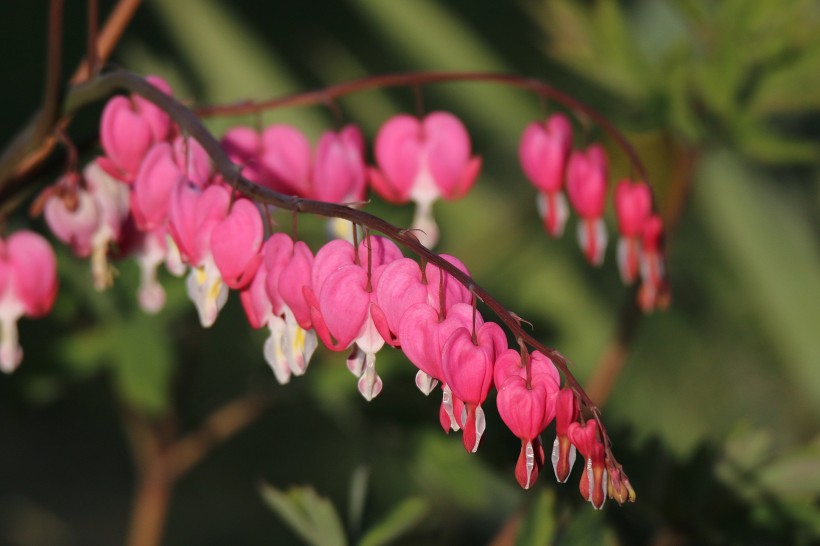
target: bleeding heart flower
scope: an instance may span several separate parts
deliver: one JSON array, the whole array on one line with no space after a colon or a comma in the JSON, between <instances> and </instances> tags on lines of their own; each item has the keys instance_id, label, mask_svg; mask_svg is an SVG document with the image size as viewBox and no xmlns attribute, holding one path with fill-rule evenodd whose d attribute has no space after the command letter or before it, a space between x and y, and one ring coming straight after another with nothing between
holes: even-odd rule
<instances>
[{"instance_id":1,"label":"bleeding heart flower","mask_svg":"<svg viewBox=\"0 0 820 546\"><path fill-rule=\"evenodd\" d=\"M402 341L401 348L405 355L419 370L416 379L417 386L426 396L432 391L437 381L445 382L442 370L442 356L444 345L454 331L459 328L472 329L473 319L473 310L471 305L460 303L453 305L448 311L446 317L442 320L437 308L427 303L418 303L411 306L403 313L399 326L399 337ZM459 430L460 412L459 419L454 419L445 427L445 431ZM480 329L484 322L480 314L475 312L475 327ZM454 412L451 404L443 408L449 415Z\"/></svg>"},{"instance_id":2,"label":"bleeding heart flower","mask_svg":"<svg viewBox=\"0 0 820 546\"><path fill-rule=\"evenodd\" d=\"M169 212L169 231L180 252L183 261L192 267L185 282L189 297L196 305L202 327L210 327L215 321L219 312L227 300L228 290L214 261L211 249L211 236L213 229L228 213L230 198L229 190L222 185L212 184L203 190L191 182L178 185L172 196Z\"/></svg>"},{"instance_id":3,"label":"bleeding heart flower","mask_svg":"<svg viewBox=\"0 0 820 546\"><path fill-rule=\"evenodd\" d=\"M455 396L464 402L465 408L462 413L461 424L463 431L463 444L468 452L476 452L485 427L485 420L481 404L485 399L492 385L493 369L496 356L506 349L506 338L502 329L496 323L486 323L476 330L475 341L467 328L458 328L450 336L443 347L442 360L442 371L446 382Z\"/></svg>"},{"instance_id":4,"label":"bleeding heart flower","mask_svg":"<svg viewBox=\"0 0 820 546\"><path fill-rule=\"evenodd\" d=\"M302 328L296 319L293 311L285 302L279 289L282 272L287 269L284 285L289 292L302 292L302 286L310 285L310 267L312 256L304 243L297 243L299 250L295 254L293 240L284 233L276 233L270 237L261 250L263 261L250 284L240 291L240 297L250 324L253 328L269 327L270 334L264 345L264 356L280 385L288 383L292 375L304 374L317 344L316 332ZM288 299L292 301L290 293Z\"/></svg>"},{"instance_id":5,"label":"bleeding heart flower","mask_svg":"<svg viewBox=\"0 0 820 546\"><path fill-rule=\"evenodd\" d=\"M568 434L568 427L578 419L579 413L575 396L571 388L563 388L556 397L556 435L551 456L551 460L557 480L562 483L566 482L576 459L576 448L570 440Z\"/></svg>"},{"instance_id":6,"label":"bleeding heart flower","mask_svg":"<svg viewBox=\"0 0 820 546\"><path fill-rule=\"evenodd\" d=\"M559 113L553 115L544 123L533 122L526 127L519 146L519 158L524 172L528 178L539 191L538 208L547 232L553 237L561 237L568 214L568 210L566 200L561 190L564 183L566 167L572 143L572 127L565 115Z\"/></svg>"},{"instance_id":7,"label":"bleeding heart flower","mask_svg":"<svg viewBox=\"0 0 820 546\"><path fill-rule=\"evenodd\" d=\"M23 352L18 340L17 321L23 316L37 318L49 313L56 296L58 285L56 271L56 258L50 245L43 237L33 232L24 230L15 233L9 237L7 241L0 240L0 370L8 374L15 370L22 360Z\"/></svg>"},{"instance_id":8,"label":"bleeding heart flower","mask_svg":"<svg viewBox=\"0 0 820 546\"><path fill-rule=\"evenodd\" d=\"M664 228L662 219L657 215L651 215L644 224L641 239L642 248L641 257L641 273L642 281L638 296L639 305L646 313L658 308L664 308L668 305L670 297L669 283L666 275L664 241Z\"/></svg>"},{"instance_id":9,"label":"bleeding heart flower","mask_svg":"<svg viewBox=\"0 0 820 546\"><path fill-rule=\"evenodd\" d=\"M313 171L313 181L311 198L322 201L337 203L345 203L363 201L365 194L366 179L364 155L364 139L360 129L353 125L348 125L337 133L332 131L325 132L318 142Z\"/></svg>"},{"instance_id":10,"label":"bleeding heart flower","mask_svg":"<svg viewBox=\"0 0 820 546\"><path fill-rule=\"evenodd\" d=\"M384 339L375 324L372 311L376 308L374 287L378 285L379 279L386 265L401 257L401 251L388 239L372 236L363 241L357 250L347 241L338 240L327 243L317 254L312 273L313 288L304 292L310 305L312 322L320 339L332 350L341 351L355 343L357 347L348 359L347 366L359 379L359 391L369 401L381 391L382 383L375 370L375 354L384 345Z\"/></svg>"},{"instance_id":11,"label":"bleeding heart flower","mask_svg":"<svg viewBox=\"0 0 820 546\"><path fill-rule=\"evenodd\" d=\"M372 186L380 195L391 202L402 203L412 200L417 204L412 228L421 230L421 242L430 248L438 241L438 228L432 216L432 204L440 197L447 199L456 199L465 195L475 181L481 166L481 158L471 155L469 135L461 122L454 115L444 112L433 112L421 120L405 114L397 115L386 122L379 131L375 143L375 156L378 167L369 169L369 177Z\"/></svg>"},{"instance_id":12,"label":"bleeding heart flower","mask_svg":"<svg viewBox=\"0 0 820 546\"><path fill-rule=\"evenodd\" d=\"M132 183L143 159L153 145L168 138L172 130L171 121L167 114L152 103L136 95L130 98L119 96L113 97L106 105L102 114L100 128L100 140L106 156L99 160L100 166L113 177L127 183ZM171 94L171 89L165 81L155 76L150 76L145 79L166 94Z\"/></svg>"},{"instance_id":13,"label":"bleeding heart flower","mask_svg":"<svg viewBox=\"0 0 820 546\"><path fill-rule=\"evenodd\" d=\"M617 251L619 270L623 283L631 284L637 277L640 266L640 238L644 225L651 214L652 204L651 192L647 184L640 182L634 184L627 180L621 180L616 187L615 196L615 206L620 234Z\"/></svg>"},{"instance_id":14,"label":"bleeding heart flower","mask_svg":"<svg viewBox=\"0 0 820 546\"><path fill-rule=\"evenodd\" d=\"M70 187L51 196L46 202L44 212L46 220L55 235L61 240L68 243L76 254L83 257L90 255L94 285L97 290L103 290L112 284L113 278L107 259L109 246L120 239L123 224L128 216L129 202L129 190L110 176L95 162L90 162L83 172L84 188L78 180L65 180ZM72 194L75 207L72 211L67 205L67 198Z\"/></svg>"},{"instance_id":15,"label":"bleeding heart flower","mask_svg":"<svg viewBox=\"0 0 820 546\"><path fill-rule=\"evenodd\" d=\"M504 377L498 390L497 403L499 414L510 429L522 442L521 450L516 468L516 478L522 488L527 489L534 483L545 460L544 452L539 435L555 417L555 401L559 388L560 378L551 360L538 351L529 356L530 362L529 378L526 366L522 365L520 352L513 350L506 350L496 360L494 376L497 385L500 377Z\"/></svg>"},{"instance_id":16,"label":"bleeding heart flower","mask_svg":"<svg viewBox=\"0 0 820 546\"><path fill-rule=\"evenodd\" d=\"M588 261L595 266L602 264L607 241L607 233L602 217L604 212L607 184L608 168L605 150L599 145L592 145L585 151L575 151L571 153L567 169L567 190L571 204L582 218L578 225L578 239Z\"/></svg>"},{"instance_id":17,"label":"bleeding heart flower","mask_svg":"<svg viewBox=\"0 0 820 546\"><path fill-rule=\"evenodd\" d=\"M589 420L584 425L574 422L569 425L568 432L569 438L586 460L585 470L579 485L579 489L583 498L588 501L597 509L601 509L605 502L608 490L608 475L605 462L605 447L598 437L598 424L593 420Z\"/></svg>"},{"instance_id":18,"label":"bleeding heart flower","mask_svg":"<svg viewBox=\"0 0 820 546\"><path fill-rule=\"evenodd\" d=\"M242 289L252 281L262 259L260 251L263 242L264 230L261 217L257 206L250 200L243 198L235 200L227 217L218 222L213 228L211 236L211 251L216 265L224 281L231 289Z\"/></svg>"}]
</instances>

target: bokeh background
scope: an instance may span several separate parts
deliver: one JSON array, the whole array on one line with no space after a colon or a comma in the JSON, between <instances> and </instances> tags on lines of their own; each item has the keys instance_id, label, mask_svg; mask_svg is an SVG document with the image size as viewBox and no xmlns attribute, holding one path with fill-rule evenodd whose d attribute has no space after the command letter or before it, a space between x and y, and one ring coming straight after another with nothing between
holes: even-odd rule
<instances>
[{"instance_id":1,"label":"bokeh background","mask_svg":"<svg viewBox=\"0 0 820 546\"><path fill-rule=\"evenodd\" d=\"M414 369L394 350L378 355L385 391L370 404L361 399L340 355L320 349L306 376L279 387L262 358L263 333L249 330L237 298L232 297L213 329L201 330L179 280L164 276L170 302L158 317L148 317L135 308L136 265L123 261L115 289L95 294L86 264L60 248L61 293L50 317L20 325L25 362L14 375L0 377L0 545L114 545L125 541L138 474L134 421L177 435L194 429L218 407L251 393L270 403L248 427L217 445L172 488L163 544L305 544L301 533L326 532L318 543L335 545L341 527L350 544L540 544L816 544L820 536L820 4L810 0L639 0L393 1L371 0L279 2L154 0L139 8L111 63L168 79L177 96L194 105L270 98L374 74L426 70L488 70L540 78L592 105L628 135L646 164L663 214L669 223L668 247L674 304L667 311L640 318L628 311L633 294L619 283L612 247L602 269L587 268L570 232L557 242L546 238L534 208L534 192L517 165L517 144L525 124L546 114L543 105L528 93L487 84L443 84L423 87L423 108L451 110L466 122L486 168L468 198L436 207L443 235L439 250L461 257L479 283L532 324L537 338L569 355L582 382L594 382L617 364L603 413L616 450L638 493L638 503L595 511L577 494L578 468L565 486L554 483L547 468L532 491L521 491L512 476L519 445L492 410L480 453L466 455L457 436L444 436L437 422L438 399L422 397L413 386ZM0 3L3 83L0 142L7 142L38 106L43 88L47 2ZM358 94L338 101L345 119L359 124L370 139L388 116L415 108L413 89L389 89ZM217 135L233 124L291 122L315 139L335 122L330 110L312 107L207 122ZM64 51L66 77L85 52L84 2L67 2ZM92 158L101 105L82 110L70 133ZM630 174L625 157L599 129L580 120L578 144L601 139L609 148L615 178ZM410 222L411 208L390 208L376 199L369 209L403 226ZM322 222L304 218L300 226L315 250L321 242ZM60 160L31 183L29 198L60 174ZM307 532L289 510L298 503L318 524ZM6 222L12 227L32 222L22 208ZM103 16L114 2L100 2Z\"/></svg>"}]
</instances>

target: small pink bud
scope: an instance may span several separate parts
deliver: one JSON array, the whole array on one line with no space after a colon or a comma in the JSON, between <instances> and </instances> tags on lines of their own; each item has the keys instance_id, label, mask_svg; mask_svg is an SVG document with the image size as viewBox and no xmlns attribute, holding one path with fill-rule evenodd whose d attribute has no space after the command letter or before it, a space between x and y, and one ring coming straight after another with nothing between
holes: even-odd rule
<instances>
[{"instance_id":1,"label":"small pink bud","mask_svg":"<svg viewBox=\"0 0 820 546\"><path fill-rule=\"evenodd\" d=\"M551 460L557 480L562 483L567 481L576 457L576 448L570 440L568 434L569 425L578 419L579 414L574 392L569 388L563 388L556 396L556 438L553 445Z\"/></svg>"},{"instance_id":2,"label":"small pink bud","mask_svg":"<svg viewBox=\"0 0 820 546\"><path fill-rule=\"evenodd\" d=\"M605 447L598 437L598 423L591 420L582 425L576 422L570 424L567 431L569 438L586 460L585 470L580 482L579 487L582 497L591 502L596 509L602 509L607 496L608 482L607 471L605 465Z\"/></svg>"}]
</instances>

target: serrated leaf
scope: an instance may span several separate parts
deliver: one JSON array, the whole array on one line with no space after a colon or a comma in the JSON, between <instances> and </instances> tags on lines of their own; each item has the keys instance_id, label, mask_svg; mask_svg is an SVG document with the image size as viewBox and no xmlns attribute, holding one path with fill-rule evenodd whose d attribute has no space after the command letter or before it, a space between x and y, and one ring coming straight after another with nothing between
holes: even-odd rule
<instances>
[{"instance_id":1,"label":"serrated leaf","mask_svg":"<svg viewBox=\"0 0 820 546\"><path fill-rule=\"evenodd\" d=\"M383 546L399 538L413 529L426 517L429 511L429 504L423 498L413 497L403 501L378 523L369 529L359 542L358 546Z\"/></svg>"},{"instance_id":2,"label":"serrated leaf","mask_svg":"<svg viewBox=\"0 0 820 546\"><path fill-rule=\"evenodd\" d=\"M346 536L339 517L332 503L324 497L319 496L311 486L293 487L285 492L267 484L262 484L259 489L265 503L298 535L307 543L316 546L345 546L347 542Z\"/></svg>"},{"instance_id":3,"label":"serrated leaf","mask_svg":"<svg viewBox=\"0 0 820 546\"><path fill-rule=\"evenodd\" d=\"M554 490L550 487L542 488L530 506L522 522L516 541L514 546L538 546L551 543L556 530L554 514L555 494Z\"/></svg>"}]
</instances>

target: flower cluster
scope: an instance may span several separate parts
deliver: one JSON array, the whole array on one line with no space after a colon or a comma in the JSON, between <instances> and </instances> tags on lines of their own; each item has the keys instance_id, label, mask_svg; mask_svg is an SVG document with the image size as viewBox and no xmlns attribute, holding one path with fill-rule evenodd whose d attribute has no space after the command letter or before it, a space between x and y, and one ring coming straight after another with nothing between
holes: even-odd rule
<instances>
[{"instance_id":1,"label":"flower cluster","mask_svg":"<svg viewBox=\"0 0 820 546\"><path fill-rule=\"evenodd\" d=\"M133 256L142 272L138 300L147 313L161 310L166 296L156 274L163 262L173 275L182 276L203 328L213 325L231 290L237 291L251 328L269 330L262 352L279 384L305 373L319 342L332 351L347 351L346 367L357 377L360 394L370 401L384 389L376 368L376 355L386 345L399 349L416 368L416 386L426 395L441 387L439 421L445 432L460 431L466 451L477 451L486 427L483 405L494 387L500 417L522 444L514 475L523 488L532 487L546 459L540 436L554 420L557 424L551 460L557 480L566 482L578 450L586 462L580 486L582 495L599 509L607 496L623 502L635 496L609 449L608 439L595 414L584 420L578 393L562 382L554 362L542 352L510 349L503 327L481 316L474 292L444 269L470 274L457 258L441 254L439 264L408 259L392 241L339 221L332 226L337 237L313 252L306 243L272 230L271 209L238 194L221 176L200 144L185 137L164 111L138 96L111 98L101 115L101 142L104 153L78 174L71 172L46 192L44 215L54 235L81 257L90 257L94 285L101 290L112 282L108 255ZM481 168L481 158L472 155L469 134L453 114L434 112L421 119L399 114L386 122L374 140L375 166L367 167L364 135L353 125L322 134L314 151L299 129L279 123L263 130L239 126L226 132L220 145L248 180L286 196L357 206L365 202L368 185L389 202L417 204L413 225L422 244L430 248L439 238L431 207L438 198L457 199L468 193ZM525 171L541 191L539 206L549 234L559 236L569 213L562 192L565 178L570 202L581 217L579 240L590 263L602 262L607 233L602 220L606 190L606 156L599 146L570 154L571 126L558 114L543 125L531 124L524 133L520 154ZM0 362L6 370L19 363L20 353L9 327L22 314L33 316L46 312L54 299L54 256L41 237L21 232L0 245L0 322L3 328ZM652 212L648 186L622 182L615 193L620 233L619 262L625 281L643 277L642 301L654 308L664 292L662 224ZM168 96L172 90L160 78L147 79Z\"/></svg>"},{"instance_id":2,"label":"flower cluster","mask_svg":"<svg viewBox=\"0 0 820 546\"><path fill-rule=\"evenodd\" d=\"M572 126L566 116L556 112L544 122L533 122L526 127L519 146L519 155L522 168L526 176L538 190L537 205L546 230L551 237L560 237L570 214L563 191L565 187L570 203L580 218L577 227L578 242L588 262L597 266L603 263L608 237L603 219L606 203L608 179L608 161L603 147L594 143L584 150L572 150ZM663 222L653 210L651 190L646 183L623 180L616 185L614 200L620 238L618 243L617 258L620 275L625 284L630 284L641 278L638 302L644 312L666 306L669 298L669 290L665 272L665 257L663 247Z\"/></svg>"}]
</instances>

